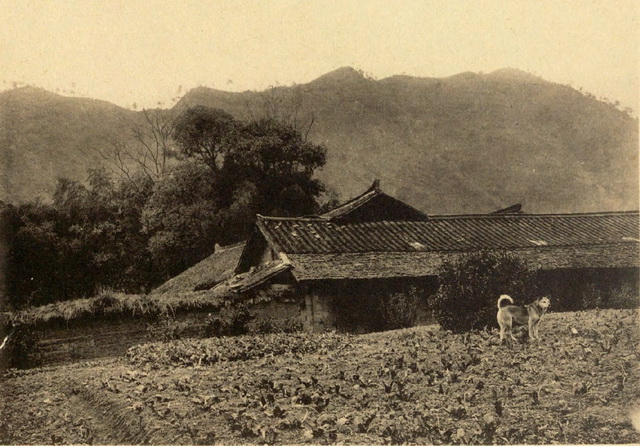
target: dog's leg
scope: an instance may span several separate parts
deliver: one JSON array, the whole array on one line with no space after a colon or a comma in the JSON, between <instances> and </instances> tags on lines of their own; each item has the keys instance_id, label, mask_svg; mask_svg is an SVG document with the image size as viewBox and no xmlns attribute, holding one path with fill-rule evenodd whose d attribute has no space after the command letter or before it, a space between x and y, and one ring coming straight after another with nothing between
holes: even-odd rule
<instances>
[{"instance_id":1,"label":"dog's leg","mask_svg":"<svg viewBox=\"0 0 640 446\"><path fill-rule=\"evenodd\" d=\"M512 339L513 335L511 333L511 328L508 324L500 322L502 323L499 324L500 328L500 343L501 345L506 344L511 347L511 341L507 336L508 333Z\"/></svg>"},{"instance_id":2,"label":"dog's leg","mask_svg":"<svg viewBox=\"0 0 640 446\"><path fill-rule=\"evenodd\" d=\"M517 340L513 335L512 328L512 320L509 316L501 321L499 319L499 323L501 331L501 341L505 340L506 335L509 335L510 339L514 341L518 341Z\"/></svg>"},{"instance_id":3,"label":"dog's leg","mask_svg":"<svg viewBox=\"0 0 640 446\"><path fill-rule=\"evenodd\" d=\"M530 323L532 335L532 339L534 339L539 342L540 341L539 330L540 318L538 318L534 320L530 319L529 323Z\"/></svg>"},{"instance_id":4,"label":"dog's leg","mask_svg":"<svg viewBox=\"0 0 640 446\"><path fill-rule=\"evenodd\" d=\"M517 338L513 335L512 325L510 323L508 326L508 332L510 336L511 340L517 342Z\"/></svg>"}]
</instances>

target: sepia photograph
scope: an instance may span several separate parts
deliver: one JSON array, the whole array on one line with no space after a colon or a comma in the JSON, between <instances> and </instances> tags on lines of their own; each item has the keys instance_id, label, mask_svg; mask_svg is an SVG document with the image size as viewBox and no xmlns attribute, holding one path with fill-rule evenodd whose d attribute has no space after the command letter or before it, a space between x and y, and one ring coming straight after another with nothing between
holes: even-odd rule
<instances>
[{"instance_id":1,"label":"sepia photograph","mask_svg":"<svg viewBox=\"0 0 640 446\"><path fill-rule=\"evenodd\" d=\"M635 0L108 0L0 0L0 444L341 445L457 445L640 444L640 189L638 115L640 108L640 4Z\"/></svg>"}]
</instances>

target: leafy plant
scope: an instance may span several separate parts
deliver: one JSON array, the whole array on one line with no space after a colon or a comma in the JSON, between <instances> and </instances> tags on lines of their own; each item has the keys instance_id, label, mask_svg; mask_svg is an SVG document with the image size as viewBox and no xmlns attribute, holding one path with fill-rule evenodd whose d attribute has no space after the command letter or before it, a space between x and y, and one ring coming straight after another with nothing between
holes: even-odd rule
<instances>
[{"instance_id":1,"label":"leafy plant","mask_svg":"<svg viewBox=\"0 0 640 446\"><path fill-rule=\"evenodd\" d=\"M248 333L248 324L254 317L249 310L249 306L245 303L232 304L221 309L219 313L211 316L207 321L205 332L207 336L235 336Z\"/></svg>"},{"instance_id":2,"label":"leafy plant","mask_svg":"<svg viewBox=\"0 0 640 446\"><path fill-rule=\"evenodd\" d=\"M239 361L260 358L267 356L278 356L286 353L299 354L305 354L337 348L342 345L348 344L350 337L346 335L338 335L334 333L324 333L311 336L305 333L270 334L255 336L240 336L229 338L192 339L175 341L171 343L153 343L135 346L129 349L127 353L127 358L132 365L141 365L148 364L155 368L166 366L185 367L197 365L209 365L224 361Z\"/></svg>"},{"instance_id":3,"label":"leafy plant","mask_svg":"<svg viewBox=\"0 0 640 446\"><path fill-rule=\"evenodd\" d=\"M39 344L40 336L37 330L27 326L20 326L14 328L7 337L5 346L2 352L3 356L7 358L6 363L7 367L22 369L38 366L40 362L40 351Z\"/></svg>"},{"instance_id":4,"label":"leafy plant","mask_svg":"<svg viewBox=\"0 0 640 446\"><path fill-rule=\"evenodd\" d=\"M536 288L533 274L522 261L510 255L484 252L463 256L460 260L444 264L438 274L439 288L437 293L429 302L435 317L443 329L461 332L495 325L496 303L500 294L507 294L516 300L530 299Z\"/></svg>"},{"instance_id":5,"label":"leafy plant","mask_svg":"<svg viewBox=\"0 0 640 446\"><path fill-rule=\"evenodd\" d=\"M181 323L171 316L165 316L156 321L147 325L147 338L151 341L167 342L179 339L181 338L185 330L184 324Z\"/></svg>"},{"instance_id":6,"label":"leafy plant","mask_svg":"<svg viewBox=\"0 0 640 446\"><path fill-rule=\"evenodd\" d=\"M395 329L406 328L414 326L417 320L418 314L418 306L419 298L418 291L414 286L407 292L400 292L387 295L380 298L379 303L379 308L384 324L385 329Z\"/></svg>"},{"instance_id":7,"label":"leafy plant","mask_svg":"<svg viewBox=\"0 0 640 446\"><path fill-rule=\"evenodd\" d=\"M261 319L249 330L251 334L285 333L295 333L303 330L303 324L298 318L275 319L270 317Z\"/></svg>"},{"instance_id":8,"label":"leafy plant","mask_svg":"<svg viewBox=\"0 0 640 446\"><path fill-rule=\"evenodd\" d=\"M637 444L640 437L626 417L640 382L636 346L640 343L636 310L598 310L573 313L552 313L545 317L544 343L512 350L490 343L496 336L495 330L470 331L459 334L427 327L362 335L296 333L181 340L137 346L129 350L127 361L113 360L74 367L71 375L65 367L34 372L5 371L7 421L11 437L0 430L0 438L14 443L49 442L54 422L57 443L89 442L91 437L78 430L107 426L126 434L118 437L113 434L106 440L157 443L167 439L177 443L327 444L331 443L476 444ZM98 405L92 420L83 425L86 409L83 399ZM122 423L129 425L129 432L123 432Z\"/></svg>"}]
</instances>

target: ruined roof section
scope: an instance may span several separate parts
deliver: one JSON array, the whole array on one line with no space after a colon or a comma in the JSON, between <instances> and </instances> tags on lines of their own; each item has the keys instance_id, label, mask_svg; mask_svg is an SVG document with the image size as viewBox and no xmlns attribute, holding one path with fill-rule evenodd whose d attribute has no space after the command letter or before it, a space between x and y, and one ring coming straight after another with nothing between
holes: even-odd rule
<instances>
[{"instance_id":1,"label":"ruined roof section","mask_svg":"<svg viewBox=\"0 0 640 446\"><path fill-rule=\"evenodd\" d=\"M321 218L292 218L258 217L257 224L264 236L277 251L288 254L325 254L383 252L456 252L562 246L586 246L628 243L638 244L640 240L638 211L590 214L533 215L529 214L505 214L433 217L426 221L385 221L343 224Z\"/></svg>"},{"instance_id":2,"label":"ruined roof section","mask_svg":"<svg viewBox=\"0 0 640 446\"><path fill-rule=\"evenodd\" d=\"M229 283L229 288L238 293L244 292L263 284L275 276L291 269L291 264L281 260L277 260L268 263L260 267L247 272L236 275Z\"/></svg>"},{"instance_id":3,"label":"ruined roof section","mask_svg":"<svg viewBox=\"0 0 640 446\"><path fill-rule=\"evenodd\" d=\"M224 247L218 247L214 253L197 264L178 275L172 278L154 290L153 294L172 292L195 291L208 289L212 288L219 283L231 277L241 255L244 247L244 242Z\"/></svg>"},{"instance_id":4,"label":"ruined roof section","mask_svg":"<svg viewBox=\"0 0 640 446\"><path fill-rule=\"evenodd\" d=\"M351 222L382 221L420 221L427 220L428 216L420 211L399 200L384 193L380 189L380 184L379 180L375 180L370 188L362 194L324 214L320 217L344 223Z\"/></svg>"}]
</instances>

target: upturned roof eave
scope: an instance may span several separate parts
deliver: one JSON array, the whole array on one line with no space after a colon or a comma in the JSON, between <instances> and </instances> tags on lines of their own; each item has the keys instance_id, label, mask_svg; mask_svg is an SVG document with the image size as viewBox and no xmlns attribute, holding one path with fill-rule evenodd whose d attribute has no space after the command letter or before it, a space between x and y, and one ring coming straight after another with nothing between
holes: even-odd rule
<instances>
[{"instance_id":1,"label":"upturned roof eave","mask_svg":"<svg viewBox=\"0 0 640 446\"><path fill-rule=\"evenodd\" d=\"M328 218L332 220L337 220L347 215L361 207L377 197L383 196L397 202L427 219L430 217L427 214L404 202L383 192L380 188L380 183L378 179L376 179L367 191L339 206L321 215L321 217Z\"/></svg>"},{"instance_id":2,"label":"upturned roof eave","mask_svg":"<svg viewBox=\"0 0 640 446\"><path fill-rule=\"evenodd\" d=\"M336 219L348 214L359 208L370 201L374 198L383 194L383 193L377 190L369 191L325 213L320 216L329 219Z\"/></svg>"},{"instance_id":3,"label":"upturned roof eave","mask_svg":"<svg viewBox=\"0 0 640 446\"><path fill-rule=\"evenodd\" d=\"M349 213L365 204L375 197L379 195L383 194L380 189L380 183L377 178L370 187L363 193L327 212L320 216L323 217L332 219L337 218Z\"/></svg>"}]
</instances>

